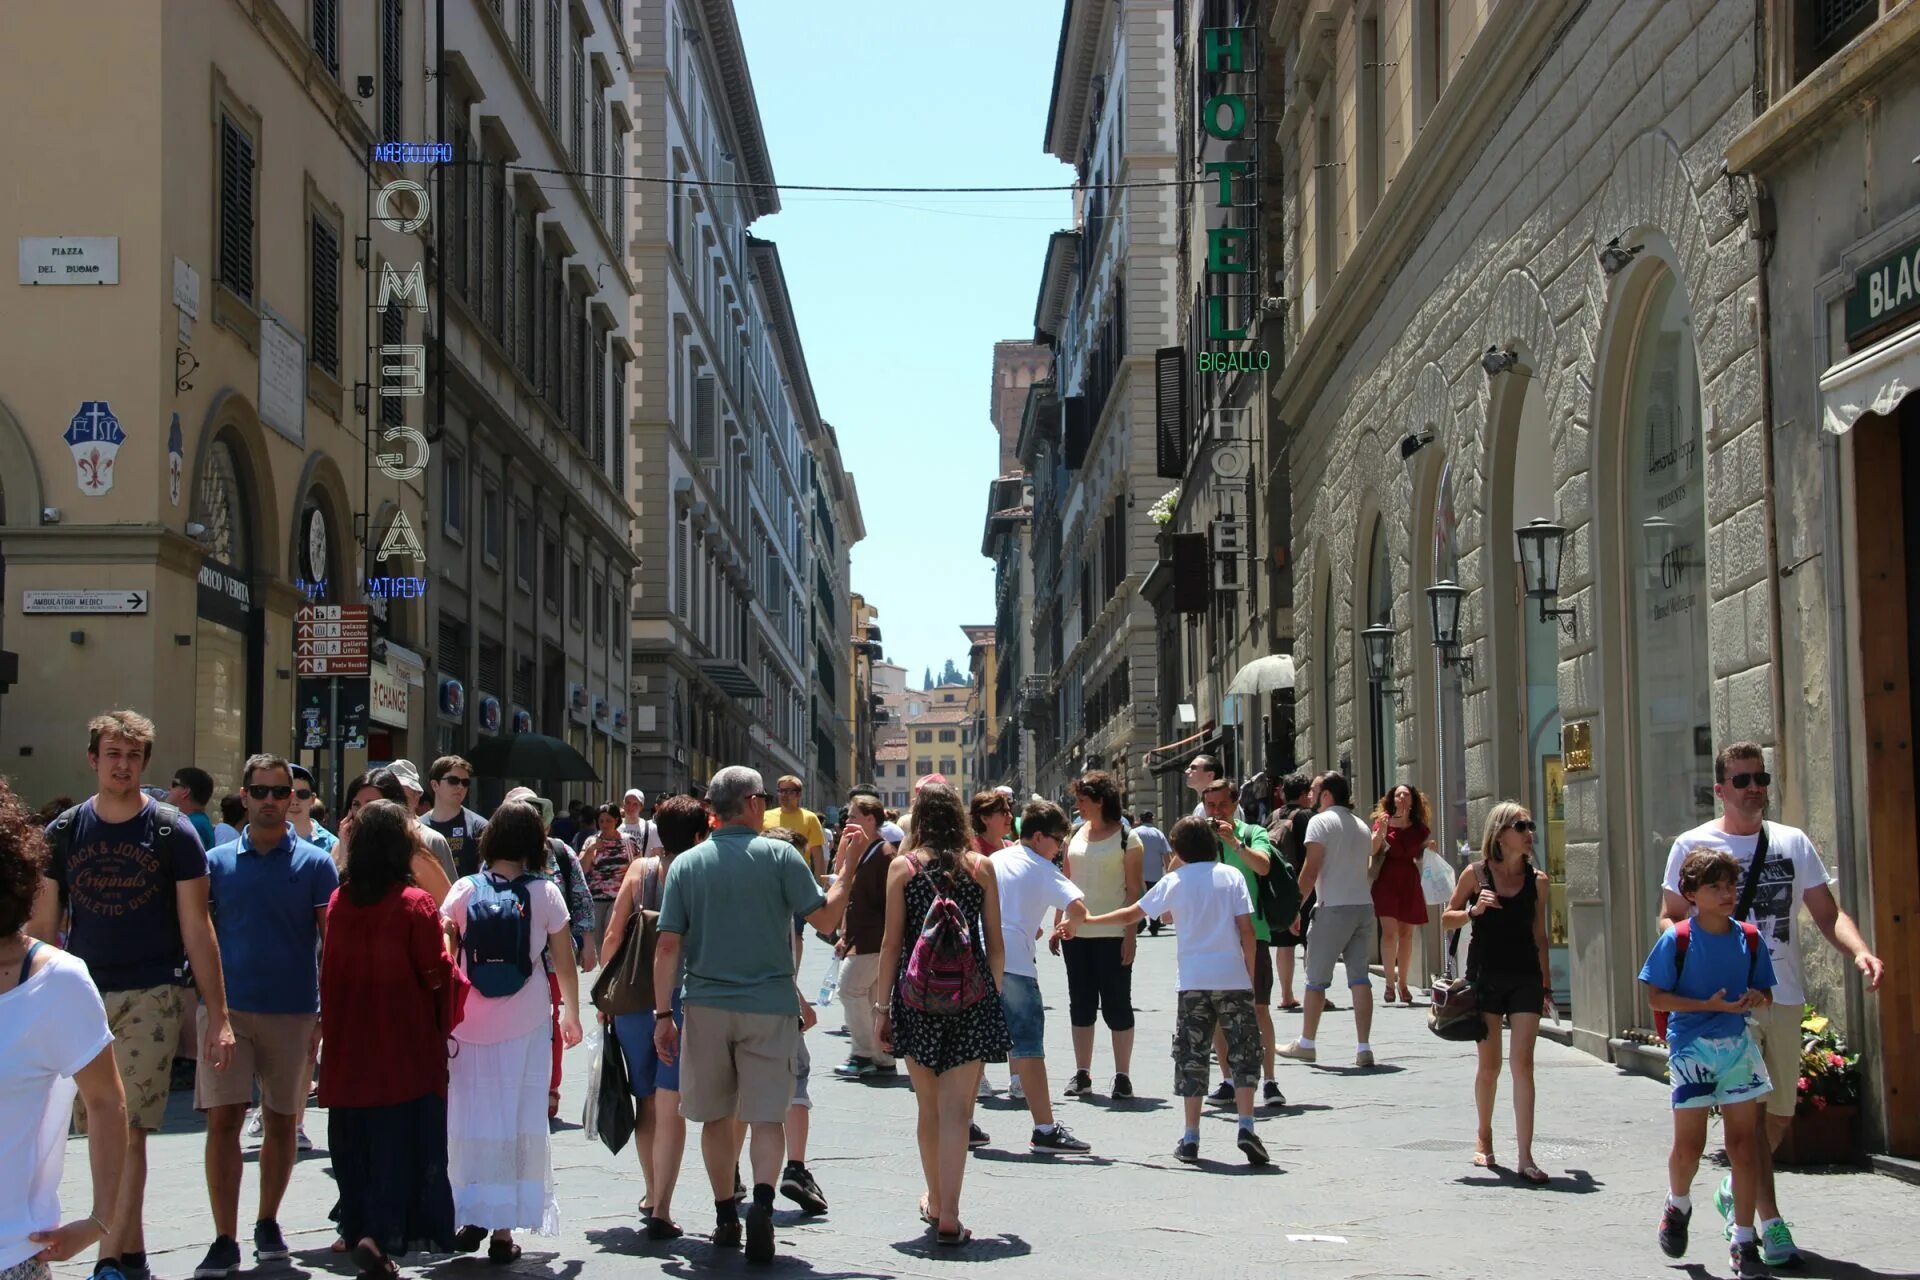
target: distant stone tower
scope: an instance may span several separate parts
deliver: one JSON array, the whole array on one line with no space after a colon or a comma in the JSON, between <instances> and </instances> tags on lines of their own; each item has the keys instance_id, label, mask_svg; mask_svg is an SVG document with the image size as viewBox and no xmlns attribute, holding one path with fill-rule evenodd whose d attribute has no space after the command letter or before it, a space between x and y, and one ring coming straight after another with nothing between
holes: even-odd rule
<instances>
[{"instance_id":1,"label":"distant stone tower","mask_svg":"<svg viewBox=\"0 0 1920 1280\"><path fill-rule=\"evenodd\" d=\"M995 342L992 379L992 421L999 438L999 464L997 474L1004 476L1021 470L1016 446L1029 384L1047 376L1051 368L1051 352L1044 344L1015 340Z\"/></svg>"}]
</instances>

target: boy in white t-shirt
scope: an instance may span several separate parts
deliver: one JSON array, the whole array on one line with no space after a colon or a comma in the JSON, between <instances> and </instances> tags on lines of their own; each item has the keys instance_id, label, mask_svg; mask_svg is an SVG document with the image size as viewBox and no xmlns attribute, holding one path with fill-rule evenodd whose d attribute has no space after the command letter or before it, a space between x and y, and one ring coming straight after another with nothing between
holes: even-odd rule
<instances>
[{"instance_id":1,"label":"boy in white t-shirt","mask_svg":"<svg viewBox=\"0 0 1920 1280\"><path fill-rule=\"evenodd\" d=\"M1080 924L1131 924L1144 918L1171 915L1176 926L1178 1005L1174 1040L1175 1092L1184 1101L1185 1127L1173 1154L1184 1163L1198 1163L1199 1123L1208 1083L1216 1024L1224 1029L1238 1117L1237 1144L1251 1164L1265 1165L1271 1160L1254 1127L1254 1089L1260 1078L1261 1040L1252 997L1256 942L1252 919L1253 903L1242 873L1218 861L1218 840L1206 820L1182 818L1169 834L1172 851L1179 863L1136 903L1114 911L1063 922L1057 932L1069 938Z\"/></svg>"}]
</instances>

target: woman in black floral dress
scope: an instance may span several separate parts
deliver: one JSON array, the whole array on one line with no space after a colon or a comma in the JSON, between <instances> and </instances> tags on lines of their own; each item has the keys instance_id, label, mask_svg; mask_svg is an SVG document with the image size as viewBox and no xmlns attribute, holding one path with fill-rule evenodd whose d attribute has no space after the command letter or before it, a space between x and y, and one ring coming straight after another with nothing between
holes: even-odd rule
<instances>
[{"instance_id":1,"label":"woman in black floral dress","mask_svg":"<svg viewBox=\"0 0 1920 1280\"><path fill-rule=\"evenodd\" d=\"M918 1144L928 1191L921 1201L921 1218L937 1227L940 1244L960 1245L972 1236L957 1216L974 1106L984 1062L1006 1062L1011 1045L999 993L1004 981L1004 956L996 878L989 860L971 850L967 811L953 787L937 783L919 790L911 813L909 843L892 862L888 874L885 935L879 965L880 989L892 993L887 1005L876 1004L876 1036L906 1062L918 1102ZM954 1013L928 1013L905 1006L899 985L908 940L918 938L937 888L954 899L965 918L976 963L992 975L991 989L971 1006Z\"/></svg>"}]
</instances>

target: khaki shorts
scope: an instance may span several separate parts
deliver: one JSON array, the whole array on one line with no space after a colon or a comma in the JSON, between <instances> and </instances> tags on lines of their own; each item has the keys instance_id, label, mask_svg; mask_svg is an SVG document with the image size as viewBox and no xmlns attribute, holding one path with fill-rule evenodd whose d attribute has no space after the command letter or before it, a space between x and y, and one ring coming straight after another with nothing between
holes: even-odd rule
<instances>
[{"instance_id":1,"label":"khaki shorts","mask_svg":"<svg viewBox=\"0 0 1920 1280\"><path fill-rule=\"evenodd\" d=\"M231 1011L229 1016L236 1041L227 1068L216 1071L204 1058L196 1065L195 1108L204 1111L221 1106L246 1105L252 1102L254 1081L258 1079L263 1108L280 1115L298 1115L308 1096L313 1072L312 1037L317 1018L316 1014L268 1014ZM202 1044L205 1040L208 1016L204 1005L198 1010L197 1023Z\"/></svg>"},{"instance_id":2,"label":"khaki shorts","mask_svg":"<svg viewBox=\"0 0 1920 1280\"><path fill-rule=\"evenodd\" d=\"M113 1052L125 1094L129 1126L138 1129L157 1132L163 1125L171 1084L172 1065L182 1020L182 989L171 984L149 988L101 993L113 1039ZM85 1133L84 1104L75 1101L76 1130Z\"/></svg>"},{"instance_id":3,"label":"khaki shorts","mask_svg":"<svg viewBox=\"0 0 1920 1280\"><path fill-rule=\"evenodd\" d=\"M1800 1004L1770 1004L1750 1014L1749 1019L1753 1036L1760 1049L1773 1089L1765 1098L1766 1111L1769 1116L1792 1117L1797 1107L1797 1085L1801 1070L1804 1006Z\"/></svg>"},{"instance_id":4,"label":"khaki shorts","mask_svg":"<svg viewBox=\"0 0 1920 1280\"><path fill-rule=\"evenodd\" d=\"M680 1066L680 1112L686 1120L702 1124L735 1116L747 1123L783 1123L794 1093L800 1044L799 1020L796 1014L759 1014L688 1004L684 1008Z\"/></svg>"}]
</instances>

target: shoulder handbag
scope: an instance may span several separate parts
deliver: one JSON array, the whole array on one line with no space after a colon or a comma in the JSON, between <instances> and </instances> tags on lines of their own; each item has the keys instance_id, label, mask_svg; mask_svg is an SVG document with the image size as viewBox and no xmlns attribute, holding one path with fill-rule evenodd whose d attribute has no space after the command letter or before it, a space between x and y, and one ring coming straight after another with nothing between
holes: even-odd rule
<instances>
[{"instance_id":1,"label":"shoulder handbag","mask_svg":"<svg viewBox=\"0 0 1920 1280\"><path fill-rule=\"evenodd\" d=\"M590 998L597 1009L611 1017L654 1010L654 957L657 946L659 911L642 907L637 900L617 954L605 966L593 986Z\"/></svg>"},{"instance_id":2,"label":"shoulder handbag","mask_svg":"<svg viewBox=\"0 0 1920 1280\"><path fill-rule=\"evenodd\" d=\"M1479 1009L1476 986L1471 976L1455 977L1458 942L1464 927L1451 932L1443 976L1435 980L1431 989L1428 1029L1441 1039L1457 1042L1476 1043L1486 1038L1486 1026ZM1482 884L1492 884L1483 862L1481 870Z\"/></svg>"}]
</instances>

